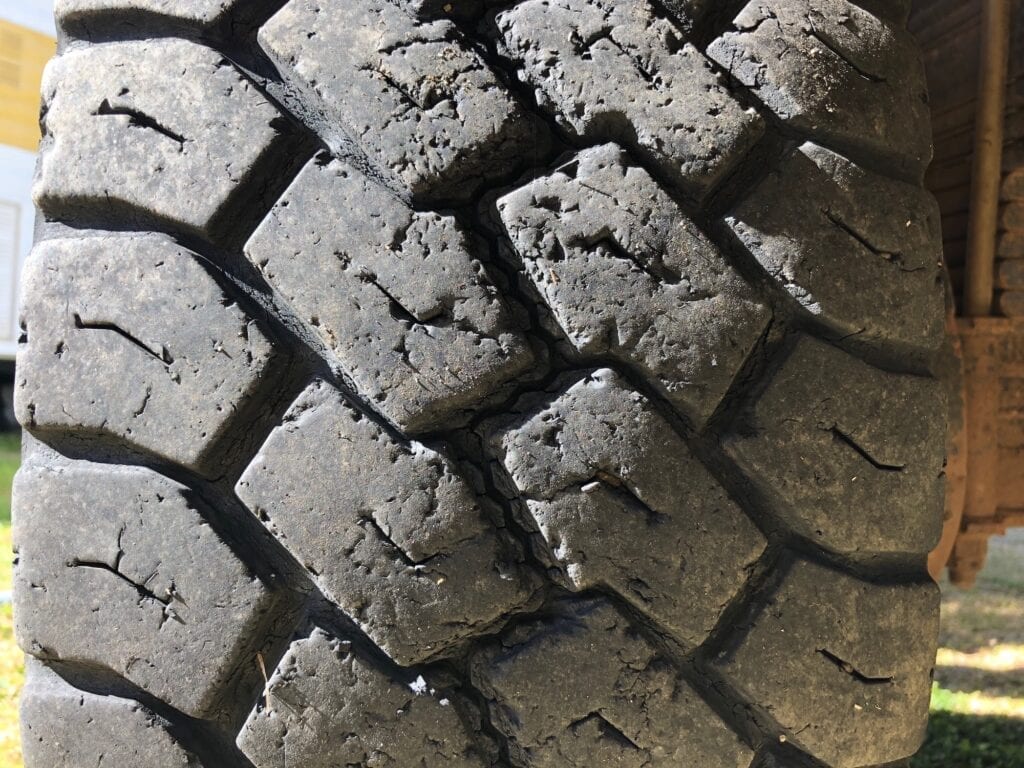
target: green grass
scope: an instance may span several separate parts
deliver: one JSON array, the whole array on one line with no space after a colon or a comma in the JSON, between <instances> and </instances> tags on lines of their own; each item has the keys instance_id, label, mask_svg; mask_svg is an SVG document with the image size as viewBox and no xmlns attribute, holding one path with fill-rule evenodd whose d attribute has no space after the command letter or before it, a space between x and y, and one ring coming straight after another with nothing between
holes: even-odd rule
<instances>
[{"instance_id":1,"label":"green grass","mask_svg":"<svg viewBox=\"0 0 1024 768\"><path fill-rule=\"evenodd\" d=\"M11 604L2 604L0 608L0 768L21 768L22 764L18 723L18 700L24 675L24 660L14 641L12 611Z\"/></svg>"},{"instance_id":2,"label":"green grass","mask_svg":"<svg viewBox=\"0 0 1024 768\"><path fill-rule=\"evenodd\" d=\"M925 746L912 763L913 768L1024 768L1024 529L1018 529L1001 538L992 539L988 561L975 589L964 592L944 582L940 647L931 704L932 715Z\"/></svg>"},{"instance_id":3,"label":"green grass","mask_svg":"<svg viewBox=\"0 0 1024 768\"><path fill-rule=\"evenodd\" d=\"M20 435L0 432L0 592L10 592L12 581L10 564L11 558L11 489L14 475L20 463Z\"/></svg>"},{"instance_id":4,"label":"green grass","mask_svg":"<svg viewBox=\"0 0 1024 768\"><path fill-rule=\"evenodd\" d=\"M10 603L0 604L0 768L21 768L22 764L17 715L17 703L21 688L24 672L24 664L22 655L14 642L12 608ZM20 436L0 432L0 592L9 592L12 584L11 553L11 488L14 476L20 462Z\"/></svg>"},{"instance_id":5,"label":"green grass","mask_svg":"<svg viewBox=\"0 0 1024 768\"><path fill-rule=\"evenodd\" d=\"M940 688L937 683L933 690L928 738L924 747L912 762L913 768L1021 768L1024 764L1024 718L972 713L980 694L974 693L953 692Z\"/></svg>"}]
</instances>

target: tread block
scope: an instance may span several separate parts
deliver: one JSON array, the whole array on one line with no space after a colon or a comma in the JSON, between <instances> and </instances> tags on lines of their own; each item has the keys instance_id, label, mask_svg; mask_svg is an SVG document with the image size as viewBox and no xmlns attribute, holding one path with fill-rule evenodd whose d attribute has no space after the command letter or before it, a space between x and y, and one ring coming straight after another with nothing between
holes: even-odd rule
<instances>
[{"instance_id":1,"label":"tread block","mask_svg":"<svg viewBox=\"0 0 1024 768\"><path fill-rule=\"evenodd\" d=\"M279 69L312 97L329 124L343 133L325 137L329 142L355 140L381 172L420 198L469 200L476 187L489 176L506 174L524 153L537 153L541 134L482 58L462 41L455 26L447 20L420 22L387 0L291 0L261 29L258 40Z\"/></svg>"},{"instance_id":2,"label":"tread block","mask_svg":"<svg viewBox=\"0 0 1024 768\"><path fill-rule=\"evenodd\" d=\"M928 553L938 541L941 530L945 424L937 415L946 413L942 386L935 380L882 372L820 341L803 336L758 400L741 416L735 434L725 439L725 449L770 500L784 522L797 532L825 548L841 553Z\"/></svg>"},{"instance_id":3,"label":"tread block","mask_svg":"<svg viewBox=\"0 0 1024 768\"><path fill-rule=\"evenodd\" d=\"M494 755L479 755L449 698L428 686L421 676L409 686L390 677L354 656L347 644L318 629L293 644L271 677L265 692L265 703L255 708L238 737L238 745L257 768L281 768L297 765L307 768L333 768L337 766L373 766L381 768L484 768L491 765Z\"/></svg>"},{"instance_id":4,"label":"tread block","mask_svg":"<svg viewBox=\"0 0 1024 768\"><path fill-rule=\"evenodd\" d=\"M846 0L753 0L737 16L731 29L708 46L708 56L730 72L785 124L843 150L847 147L873 153L920 179L931 158L931 136L924 70L914 41L898 20L880 18Z\"/></svg>"},{"instance_id":5,"label":"tread block","mask_svg":"<svg viewBox=\"0 0 1024 768\"><path fill-rule=\"evenodd\" d=\"M944 342L944 288L940 215L935 199L925 190L862 170L844 158L816 145L806 144L783 161L729 217L730 226L761 264L796 300L843 335L871 342L889 343L905 349L937 350Z\"/></svg>"},{"instance_id":6,"label":"tread block","mask_svg":"<svg viewBox=\"0 0 1024 768\"><path fill-rule=\"evenodd\" d=\"M939 618L939 590L933 582L895 585L873 585L805 561L797 561L770 597L743 626L749 627L732 648L724 651L714 664L742 692L772 712L773 717L790 732L790 739L828 765L843 768L887 763L912 755L924 739Z\"/></svg>"},{"instance_id":7,"label":"tread block","mask_svg":"<svg viewBox=\"0 0 1024 768\"><path fill-rule=\"evenodd\" d=\"M237 558L206 522L199 502L189 490L147 469L78 463L58 468L31 462L19 471L14 486L15 521L13 535L18 558L14 573L14 596L17 607L16 636L23 651L44 660L63 660L107 668L189 716L212 719L235 709L238 684L257 684L254 658L264 643L264 635L282 620L280 609L289 593L260 581Z\"/></svg>"},{"instance_id":8,"label":"tread block","mask_svg":"<svg viewBox=\"0 0 1024 768\"><path fill-rule=\"evenodd\" d=\"M766 547L765 539L653 407L614 372L603 368L574 383L552 401L533 404L523 401L526 418L493 434L497 453L520 492L548 548L547 558L563 571L570 589L610 588L686 646L693 647L705 640L726 606L744 585L750 568Z\"/></svg>"},{"instance_id":9,"label":"tread block","mask_svg":"<svg viewBox=\"0 0 1024 768\"><path fill-rule=\"evenodd\" d=\"M519 65L519 77L534 88L538 102L571 136L592 140L614 140L624 144L693 196L701 197L721 179L762 135L763 122L757 114L738 105L700 52L682 39L681 31L666 19L658 18L647 0L528 0L497 16L498 31L508 55ZM676 11L689 4L675 3Z\"/></svg>"},{"instance_id":10,"label":"tread block","mask_svg":"<svg viewBox=\"0 0 1024 768\"><path fill-rule=\"evenodd\" d=\"M497 528L500 515L447 458L422 445L400 445L378 426L349 406L335 389L315 382L297 401L238 482L237 494L313 575L324 593L347 613L395 661L406 666L437 656L531 603L540 580L522 564L523 554L511 536Z\"/></svg>"},{"instance_id":11,"label":"tread block","mask_svg":"<svg viewBox=\"0 0 1024 768\"><path fill-rule=\"evenodd\" d=\"M150 14L161 17L180 19L203 28L212 27L224 19L233 6L240 4L241 0L57 0L54 4L54 14L59 25L73 24L98 15L112 12Z\"/></svg>"},{"instance_id":12,"label":"tread block","mask_svg":"<svg viewBox=\"0 0 1024 768\"><path fill-rule=\"evenodd\" d=\"M705 768L749 768L754 753L730 731L679 675L668 660L660 656L607 601L597 599L564 604L564 616L520 625L497 644L477 653L472 661L472 680L490 702L492 722L508 736L513 763L531 768L592 768L599 765L620 768L677 768L684 765Z\"/></svg>"},{"instance_id":13,"label":"tread block","mask_svg":"<svg viewBox=\"0 0 1024 768\"><path fill-rule=\"evenodd\" d=\"M17 416L26 429L40 433L66 432L87 441L101 435L112 436L135 448L190 468L217 468L223 438L240 408L253 399L280 359L256 323L235 306L195 255L161 235L93 237L42 241L35 246L23 279L23 326L26 337L18 353L15 399Z\"/></svg>"},{"instance_id":14,"label":"tread block","mask_svg":"<svg viewBox=\"0 0 1024 768\"><path fill-rule=\"evenodd\" d=\"M498 210L514 250L570 342L584 355L610 355L641 370L698 428L712 415L746 358L766 328L771 314L712 244L646 172L633 164L615 144L585 150L561 168L499 199Z\"/></svg>"},{"instance_id":15,"label":"tread block","mask_svg":"<svg viewBox=\"0 0 1024 768\"><path fill-rule=\"evenodd\" d=\"M176 740L169 731L170 724L132 700L84 692L71 686L39 662L29 659L26 665L27 678L20 706L23 757L25 768L84 768L88 766L144 766L148 768L200 768L199 759Z\"/></svg>"},{"instance_id":16,"label":"tread block","mask_svg":"<svg viewBox=\"0 0 1024 768\"><path fill-rule=\"evenodd\" d=\"M277 110L218 52L190 42L168 39L114 43L70 50L50 62L43 78L43 151L34 196L37 205L50 217L116 215L120 225L142 230L157 221L213 239L240 196L252 191L254 169L284 145L283 120Z\"/></svg>"},{"instance_id":17,"label":"tread block","mask_svg":"<svg viewBox=\"0 0 1024 768\"><path fill-rule=\"evenodd\" d=\"M353 168L336 161L325 166L316 160L308 164L246 245L247 256L308 324L313 326L361 392L401 429L414 432L449 424L506 381L527 370L534 356L515 324L513 315L470 252L467 239L452 217L416 212Z\"/></svg>"}]
</instances>

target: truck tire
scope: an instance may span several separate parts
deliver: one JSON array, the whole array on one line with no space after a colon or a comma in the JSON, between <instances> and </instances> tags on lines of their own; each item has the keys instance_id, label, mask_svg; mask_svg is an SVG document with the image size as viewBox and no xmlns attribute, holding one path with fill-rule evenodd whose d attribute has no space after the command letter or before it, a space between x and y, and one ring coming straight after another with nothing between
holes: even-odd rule
<instances>
[{"instance_id":1,"label":"truck tire","mask_svg":"<svg viewBox=\"0 0 1024 768\"><path fill-rule=\"evenodd\" d=\"M925 733L939 600L925 564L941 530L946 407L935 369L945 338L938 208L921 186L931 147L923 72L905 25L910 0L521 0L57 0L60 52L45 72L42 151L34 194L42 215L27 272L15 398L26 447L14 494L16 637L30 659L21 708L26 767L244 768L855 767L895 763L915 753Z\"/></svg>"}]
</instances>

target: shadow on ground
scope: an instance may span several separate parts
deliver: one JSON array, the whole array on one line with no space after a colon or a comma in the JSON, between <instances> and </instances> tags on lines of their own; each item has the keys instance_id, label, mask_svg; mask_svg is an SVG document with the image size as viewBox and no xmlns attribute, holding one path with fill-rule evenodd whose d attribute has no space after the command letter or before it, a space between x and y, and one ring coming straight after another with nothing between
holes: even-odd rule
<instances>
[{"instance_id":1,"label":"shadow on ground","mask_svg":"<svg viewBox=\"0 0 1024 768\"><path fill-rule=\"evenodd\" d=\"M966 592L944 582L943 591L941 637L931 706L932 714L926 744L911 764L915 768L1024 768L1024 528L991 541L989 560L974 589Z\"/></svg>"},{"instance_id":2,"label":"shadow on ground","mask_svg":"<svg viewBox=\"0 0 1024 768\"><path fill-rule=\"evenodd\" d=\"M932 713L928 739L923 749L911 763L913 768L1018 768L1024 765L1024 718L969 714L941 711Z\"/></svg>"}]
</instances>

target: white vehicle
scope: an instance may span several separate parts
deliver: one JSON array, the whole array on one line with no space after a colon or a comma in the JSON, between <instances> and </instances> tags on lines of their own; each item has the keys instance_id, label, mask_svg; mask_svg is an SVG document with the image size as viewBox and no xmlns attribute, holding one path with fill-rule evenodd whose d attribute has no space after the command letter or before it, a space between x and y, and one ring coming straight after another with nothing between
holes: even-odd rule
<instances>
[{"instance_id":1,"label":"white vehicle","mask_svg":"<svg viewBox=\"0 0 1024 768\"><path fill-rule=\"evenodd\" d=\"M14 360L19 336L18 285L20 272L31 246L35 214L30 195L38 142L39 87L43 68L55 49L55 37L50 0L4 0L0 5L0 399L2 403L2 420L10 426Z\"/></svg>"}]
</instances>

